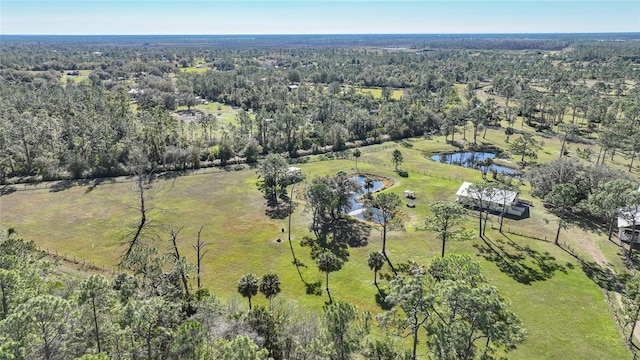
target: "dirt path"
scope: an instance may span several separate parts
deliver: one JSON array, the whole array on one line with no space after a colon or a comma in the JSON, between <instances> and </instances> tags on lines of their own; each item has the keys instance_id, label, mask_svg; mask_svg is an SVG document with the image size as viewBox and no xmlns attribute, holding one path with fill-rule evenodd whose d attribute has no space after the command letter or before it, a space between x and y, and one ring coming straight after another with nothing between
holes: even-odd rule
<instances>
[{"instance_id":1,"label":"dirt path","mask_svg":"<svg viewBox=\"0 0 640 360\"><path fill-rule=\"evenodd\" d=\"M615 269L611 266L598 246L594 243L590 241L586 241L581 244L581 249L597 264L604 270L609 270L612 274L616 275ZM607 297L611 300L615 300L615 304L611 304L615 307L614 311L622 308L622 294L617 291L611 291L603 290L607 293ZM635 341L640 342L640 324L636 324L633 335Z\"/></svg>"}]
</instances>

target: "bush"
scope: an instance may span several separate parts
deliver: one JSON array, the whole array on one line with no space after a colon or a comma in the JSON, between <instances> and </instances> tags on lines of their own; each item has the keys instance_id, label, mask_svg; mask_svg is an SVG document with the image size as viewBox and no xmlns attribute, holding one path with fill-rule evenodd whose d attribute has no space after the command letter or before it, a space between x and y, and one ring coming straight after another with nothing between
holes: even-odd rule
<instances>
[{"instance_id":1,"label":"bush","mask_svg":"<svg viewBox=\"0 0 640 360\"><path fill-rule=\"evenodd\" d=\"M397 174L401 177L407 178L409 175L409 173L405 170L399 170L398 169Z\"/></svg>"}]
</instances>

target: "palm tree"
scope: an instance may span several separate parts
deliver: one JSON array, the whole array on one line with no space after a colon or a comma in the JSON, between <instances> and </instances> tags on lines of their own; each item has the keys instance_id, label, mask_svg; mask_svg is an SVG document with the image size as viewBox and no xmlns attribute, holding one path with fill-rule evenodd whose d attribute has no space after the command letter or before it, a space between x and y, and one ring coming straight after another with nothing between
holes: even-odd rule
<instances>
[{"instance_id":1,"label":"palm tree","mask_svg":"<svg viewBox=\"0 0 640 360\"><path fill-rule=\"evenodd\" d=\"M249 309L252 310L251 298L257 294L258 290L258 279L255 274L247 274L242 276L238 283L237 288L238 292L244 297L248 298L249 305Z\"/></svg>"},{"instance_id":2,"label":"palm tree","mask_svg":"<svg viewBox=\"0 0 640 360\"><path fill-rule=\"evenodd\" d=\"M277 274L268 273L268 274L263 275L259 287L259 291L269 300L270 308L271 310L271 304L273 296L274 297L281 291L280 286L281 282Z\"/></svg>"},{"instance_id":3,"label":"palm tree","mask_svg":"<svg viewBox=\"0 0 640 360\"><path fill-rule=\"evenodd\" d=\"M369 178L366 178L364 181L363 187L367 190L367 195L371 194L370 193L370 191L374 186L375 184L373 179Z\"/></svg>"},{"instance_id":4,"label":"palm tree","mask_svg":"<svg viewBox=\"0 0 640 360\"><path fill-rule=\"evenodd\" d=\"M394 151L393 150L392 159L395 165L395 171L398 171L398 167L403 161L403 156L400 150L396 149Z\"/></svg>"},{"instance_id":5,"label":"palm tree","mask_svg":"<svg viewBox=\"0 0 640 360\"><path fill-rule=\"evenodd\" d=\"M317 265L320 271L325 272L326 278L326 289L329 300L329 304L333 303L332 302L332 298L330 293L329 282L329 273L340 270L342 266L342 261L334 254L328 251L320 253L316 259Z\"/></svg>"},{"instance_id":6,"label":"palm tree","mask_svg":"<svg viewBox=\"0 0 640 360\"><path fill-rule=\"evenodd\" d=\"M383 266L385 261L385 256L379 252L373 252L369 254L368 259L368 265L370 269L374 271L374 284L377 288L378 287L377 280L377 272L382 269Z\"/></svg>"},{"instance_id":7,"label":"palm tree","mask_svg":"<svg viewBox=\"0 0 640 360\"><path fill-rule=\"evenodd\" d=\"M358 159L361 155L361 154L360 150L356 148L353 152L352 154L355 159L356 165L356 169L360 174L358 167Z\"/></svg>"}]
</instances>

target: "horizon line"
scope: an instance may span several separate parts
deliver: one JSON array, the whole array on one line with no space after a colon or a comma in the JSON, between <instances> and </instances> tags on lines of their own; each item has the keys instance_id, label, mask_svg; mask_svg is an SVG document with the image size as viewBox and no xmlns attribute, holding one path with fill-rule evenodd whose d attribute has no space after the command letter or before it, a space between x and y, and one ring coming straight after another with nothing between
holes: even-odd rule
<instances>
[{"instance_id":1,"label":"horizon line","mask_svg":"<svg viewBox=\"0 0 640 360\"><path fill-rule=\"evenodd\" d=\"M134 33L128 34L106 33L85 34L69 33L40 33L36 34L24 33L0 33L0 37L5 36L315 36L370 35L561 35L584 34L640 34L640 31L599 31L595 32L487 32L433 33L353 33L220 33L216 34L212 33Z\"/></svg>"}]
</instances>

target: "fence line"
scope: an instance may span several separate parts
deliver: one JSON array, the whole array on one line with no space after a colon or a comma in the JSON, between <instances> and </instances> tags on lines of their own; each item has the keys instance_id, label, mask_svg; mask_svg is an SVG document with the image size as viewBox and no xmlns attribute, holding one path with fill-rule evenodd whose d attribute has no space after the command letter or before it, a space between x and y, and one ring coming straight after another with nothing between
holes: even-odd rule
<instances>
[{"instance_id":1,"label":"fence line","mask_svg":"<svg viewBox=\"0 0 640 360\"><path fill-rule=\"evenodd\" d=\"M58 191L77 186L85 186L98 185L104 183L128 183L136 181L134 175L124 175L111 177L78 179L64 179L58 180L30 182L0 185L0 195L8 194L17 191L49 190L54 191ZM239 171L251 169L253 167L241 161L230 160L227 165L223 167L210 162L201 167L196 169L174 170L166 170L155 175L156 178L168 178L189 175L201 175L234 171ZM310 154L295 158L289 158L288 161L291 164L310 163L338 159L353 159L350 150L332 152L328 149L326 153L314 154ZM366 146L358 148L362 153L374 153L399 146L394 143L385 143L378 146Z\"/></svg>"},{"instance_id":2,"label":"fence line","mask_svg":"<svg viewBox=\"0 0 640 360\"><path fill-rule=\"evenodd\" d=\"M541 241L550 242L550 240L548 240L546 235L542 237L536 235L530 234L520 230L513 230L509 227L503 227L503 232L523 237ZM499 230L499 226L498 228L494 227L494 225L492 222L491 226L492 230Z\"/></svg>"},{"instance_id":3,"label":"fence line","mask_svg":"<svg viewBox=\"0 0 640 360\"><path fill-rule=\"evenodd\" d=\"M37 246L38 251L42 252L55 259L60 260L66 263L77 265L80 265L83 269L87 269L96 271L100 271L104 273L108 273L112 275L116 275L116 272L112 266L111 270L103 265L102 266L96 265L94 261L88 262L85 259L77 258L74 256L69 256L66 254L59 254L57 250L54 252L48 249L43 249L39 246Z\"/></svg>"}]
</instances>

